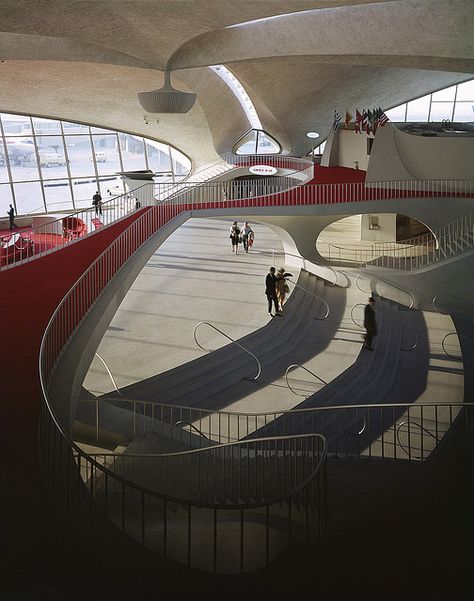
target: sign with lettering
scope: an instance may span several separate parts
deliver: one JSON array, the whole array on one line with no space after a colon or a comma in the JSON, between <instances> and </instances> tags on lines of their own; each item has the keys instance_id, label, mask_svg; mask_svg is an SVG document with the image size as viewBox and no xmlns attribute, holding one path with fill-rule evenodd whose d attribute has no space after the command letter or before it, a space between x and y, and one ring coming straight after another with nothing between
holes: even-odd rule
<instances>
[{"instance_id":1,"label":"sign with lettering","mask_svg":"<svg viewBox=\"0 0 474 601\"><path fill-rule=\"evenodd\" d=\"M259 175L266 176L274 175L277 173L278 169L272 166L268 165L255 165L250 167L249 168L249 172L255 175Z\"/></svg>"}]
</instances>

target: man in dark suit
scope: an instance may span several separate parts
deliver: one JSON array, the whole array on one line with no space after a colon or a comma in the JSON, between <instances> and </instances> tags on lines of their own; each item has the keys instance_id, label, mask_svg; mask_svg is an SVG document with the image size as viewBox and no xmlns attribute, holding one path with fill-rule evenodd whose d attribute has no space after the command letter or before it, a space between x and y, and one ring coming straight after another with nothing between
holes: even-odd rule
<instances>
[{"instance_id":1,"label":"man in dark suit","mask_svg":"<svg viewBox=\"0 0 474 601\"><path fill-rule=\"evenodd\" d=\"M274 304L275 310L275 315L280 316L278 309L278 302L276 292L276 282L275 267L270 267L269 273L267 274L265 282L265 293L267 297L268 301L268 312L273 318L272 309L272 303Z\"/></svg>"},{"instance_id":2,"label":"man in dark suit","mask_svg":"<svg viewBox=\"0 0 474 601\"><path fill-rule=\"evenodd\" d=\"M375 313L373 307L375 303L375 299L372 297L370 297L364 311L364 326L366 329L365 348L373 351L372 343L373 337L377 335L377 328L375 318Z\"/></svg>"}]
</instances>

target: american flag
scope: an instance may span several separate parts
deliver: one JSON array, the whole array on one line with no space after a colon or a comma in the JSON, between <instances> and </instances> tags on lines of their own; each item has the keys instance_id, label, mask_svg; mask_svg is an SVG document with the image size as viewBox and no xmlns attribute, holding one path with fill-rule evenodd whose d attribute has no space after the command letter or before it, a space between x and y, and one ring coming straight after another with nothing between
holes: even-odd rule
<instances>
[{"instance_id":1,"label":"american flag","mask_svg":"<svg viewBox=\"0 0 474 601\"><path fill-rule=\"evenodd\" d=\"M378 113L379 111L378 124L379 127L383 127L389 120L389 118L387 116L379 106Z\"/></svg>"},{"instance_id":2,"label":"american flag","mask_svg":"<svg viewBox=\"0 0 474 601\"><path fill-rule=\"evenodd\" d=\"M342 118L340 114L336 111L335 110L334 116L334 120L333 127L335 132L336 132L342 120Z\"/></svg>"}]
</instances>

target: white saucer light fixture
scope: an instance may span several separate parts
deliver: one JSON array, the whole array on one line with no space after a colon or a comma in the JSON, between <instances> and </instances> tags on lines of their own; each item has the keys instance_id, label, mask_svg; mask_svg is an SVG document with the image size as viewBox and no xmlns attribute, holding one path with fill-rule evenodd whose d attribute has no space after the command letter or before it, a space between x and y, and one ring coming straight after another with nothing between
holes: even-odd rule
<instances>
[{"instance_id":1,"label":"white saucer light fixture","mask_svg":"<svg viewBox=\"0 0 474 601\"><path fill-rule=\"evenodd\" d=\"M305 135L309 138L314 139L318 138L320 134L316 132L312 131L310 131Z\"/></svg>"},{"instance_id":2,"label":"white saucer light fixture","mask_svg":"<svg viewBox=\"0 0 474 601\"><path fill-rule=\"evenodd\" d=\"M165 70L165 82L163 87L159 89L151 91L138 93L138 98L141 105L147 113L187 113L194 105L196 98L196 94L178 90L172 87L170 80L170 72Z\"/></svg>"}]
</instances>

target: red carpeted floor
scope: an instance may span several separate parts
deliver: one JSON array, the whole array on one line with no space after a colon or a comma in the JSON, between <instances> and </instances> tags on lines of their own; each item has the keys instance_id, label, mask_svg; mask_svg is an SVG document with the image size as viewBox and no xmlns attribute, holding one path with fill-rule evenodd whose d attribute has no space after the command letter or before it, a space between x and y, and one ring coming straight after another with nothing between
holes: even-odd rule
<instances>
[{"instance_id":1,"label":"red carpeted floor","mask_svg":"<svg viewBox=\"0 0 474 601\"><path fill-rule=\"evenodd\" d=\"M12 590L17 584L20 590L44 577L50 580L54 573L46 574L45 564L50 562L61 547L57 545L59 533L55 519L49 509L41 480L38 456L38 418L41 405L41 396L38 373L38 352L42 336L51 315L67 291L98 255L131 223L143 213L144 209L91 237L18 267L0 273L1 344L0 349L1 381L0 412L0 438L2 446L0 512L2 523L2 543L4 552L0 556L1 574L8 574L8 585L0 590Z\"/></svg>"},{"instance_id":2,"label":"red carpeted floor","mask_svg":"<svg viewBox=\"0 0 474 601\"><path fill-rule=\"evenodd\" d=\"M365 181L366 171L342 167L323 167L319 165L314 165L314 177L312 181L307 183L320 184L351 183L361 182Z\"/></svg>"}]
</instances>

